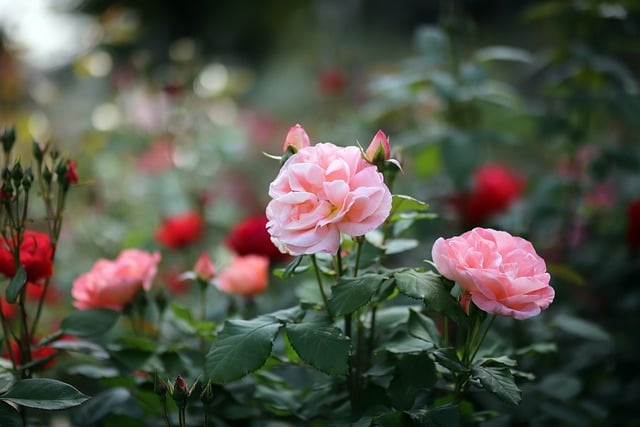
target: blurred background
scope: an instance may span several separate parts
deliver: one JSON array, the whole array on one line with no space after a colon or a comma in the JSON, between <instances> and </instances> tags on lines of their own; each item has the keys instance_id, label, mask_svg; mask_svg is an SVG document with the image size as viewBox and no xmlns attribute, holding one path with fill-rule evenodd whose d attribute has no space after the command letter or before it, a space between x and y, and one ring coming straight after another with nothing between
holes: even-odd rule
<instances>
[{"instance_id":1,"label":"blurred background","mask_svg":"<svg viewBox=\"0 0 640 427\"><path fill-rule=\"evenodd\" d=\"M378 129L383 129L404 169L393 190L428 202L437 218L416 223L398 243L397 264L420 266L430 256L431 243L439 236L448 237L478 225L503 229L530 239L548 264L557 298L548 312L527 322L502 324L505 335L514 342L540 342L537 357L522 366L536 374L523 383L524 403L515 410L492 402L503 414L490 425L639 425L640 271L640 98L638 91L640 40L640 5L634 0L483 1L379 0L189 0L178 3L143 0L0 0L0 127L16 126L20 156L29 159L32 140L50 143L77 160L80 183L68 200L66 223L56 265L59 312L71 310L68 292L72 281L99 257L113 257L122 248L135 246L163 250L163 284L172 292L180 292L179 273L191 268L198 252L207 251L222 265L230 257L225 238L241 219L263 214L269 185L279 166L262 153L280 154L288 128L299 122L314 142L367 145ZM206 225L203 237L186 248L164 248L154 232L165 218L192 210L202 212ZM256 301L269 309L291 303L289 293L274 286Z\"/></svg>"}]
</instances>

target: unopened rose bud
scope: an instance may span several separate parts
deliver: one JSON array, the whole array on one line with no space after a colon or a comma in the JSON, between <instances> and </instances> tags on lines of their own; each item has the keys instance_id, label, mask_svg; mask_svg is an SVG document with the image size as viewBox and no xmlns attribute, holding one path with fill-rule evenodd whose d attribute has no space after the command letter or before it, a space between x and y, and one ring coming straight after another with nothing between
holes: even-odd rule
<instances>
[{"instance_id":1,"label":"unopened rose bud","mask_svg":"<svg viewBox=\"0 0 640 427\"><path fill-rule=\"evenodd\" d=\"M460 297L459 302L459 303L465 314L469 315L469 312L471 300L471 293L467 291L464 291Z\"/></svg>"},{"instance_id":2,"label":"unopened rose bud","mask_svg":"<svg viewBox=\"0 0 640 427\"><path fill-rule=\"evenodd\" d=\"M156 394L162 397L164 397L166 393L167 389L167 386L165 382L155 373L154 378L154 390Z\"/></svg>"},{"instance_id":3,"label":"unopened rose bud","mask_svg":"<svg viewBox=\"0 0 640 427\"><path fill-rule=\"evenodd\" d=\"M215 275L215 269L213 263L207 253L202 253L199 257L195 264L194 269L194 273L196 274L197 278L205 282L207 282L212 279Z\"/></svg>"},{"instance_id":4,"label":"unopened rose bud","mask_svg":"<svg viewBox=\"0 0 640 427\"><path fill-rule=\"evenodd\" d=\"M0 134L0 140L2 144L5 155L10 152L15 142L16 137L14 127L4 128Z\"/></svg>"},{"instance_id":5,"label":"unopened rose bud","mask_svg":"<svg viewBox=\"0 0 640 427\"><path fill-rule=\"evenodd\" d=\"M283 152L289 151L295 153L301 149L310 146L310 139L303 127L297 123L295 126L291 127L286 136L283 148Z\"/></svg>"},{"instance_id":6,"label":"unopened rose bud","mask_svg":"<svg viewBox=\"0 0 640 427\"><path fill-rule=\"evenodd\" d=\"M43 160L45 151L42 147L38 142L34 140L32 144L32 152L38 164L41 164Z\"/></svg>"},{"instance_id":7,"label":"unopened rose bud","mask_svg":"<svg viewBox=\"0 0 640 427\"><path fill-rule=\"evenodd\" d=\"M25 170L24 175L22 179L21 184L24 190L27 192L30 190L32 182L33 182L33 173L30 167L29 168Z\"/></svg>"},{"instance_id":8,"label":"unopened rose bud","mask_svg":"<svg viewBox=\"0 0 640 427\"><path fill-rule=\"evenodd\" d=\"M76 168L77 162L73 160L69 159L67 161L67 166L68 168L65 176L67 184L77 184L79 180Z\"/></svg>"},{"instance_id":9,"label":"unopened rose bud","mask_svg":"<svg viewBox=\"0 0 640 427\"><path fill-rule=\"evenodd\" d=\"M48 184L50 184L52 180L52 174L49 168L45 166L42 173L43 180Z\"/></svg>"},{"instance_id":10,"label":"unopened rose bud","mask_svg":"<svg viewBox=\"0 0 640 427\"><path fill-rule=\"evenodd\" d=\"M383 131L379 130L373 138L365 152L365 158L369 163L374 164L378 164L390 159L391 155L390 143L387 137Z\"/></svg>"},{"instance_id":11,"label":"unopened rose bud","mask_svg":"<svg viewBox=\"0 0 640 427\"><path fill-rule=\"evenodd\" d=\"M22 167L20 163L21 162L16 162L11 172L15 187L19 186L23 177L24 176Z\"/></svg>"},{"instance_id":12,"label":"unopened rose bud","mask_svg":"<svg viewBox=\"0 0 640 427\"><path fill-rule=\"evenodd\" d=\"M171 395L173 399L179 407L186 407L187 398L189 393L186 383L182 377L179 374L175 381Z\"/></svg>"}]
</instances>

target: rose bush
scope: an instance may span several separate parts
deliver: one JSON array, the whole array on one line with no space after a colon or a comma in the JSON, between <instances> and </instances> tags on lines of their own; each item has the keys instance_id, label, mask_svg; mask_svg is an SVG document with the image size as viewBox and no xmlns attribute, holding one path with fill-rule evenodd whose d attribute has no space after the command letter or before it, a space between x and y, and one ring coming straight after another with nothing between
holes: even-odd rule
<instances>
[{"instance_id":1,"label":"rose bush","mask_svg":"<svg viewBox=\"0 0 640 427\"><path fill-rule=\"evenodd\" d=\"M71 294L74 299L73 305L78 309L105 308L117 311L121 311L129 303L140 290L148 291L157 272L158 265L162 256L157 252L151 253L135 249L128 249L121 252L115 260L101 259L94 264L90 271L75 279L72 286Z\"/></svg>"},{"instance_id":2,"label":"rose bush","mask_svg":"<svg viewBox=\"0 0 640 427\"><path fill-rule=\"evenodd\" d=\"M265 210L268 219L267 228L272 236L272 240L281 251L296 255L320 252L335 253L339 246L341 233L352 236L360 236L378 227L387 217L391 208L391 194L377 168L363 160L361 151L356 147L340 147L330 143L323 143L303 148L286 161L274 181L269 185L269 195L272 199Z\"/></svg>"},{"instance_id":3,"label":"rose bush","mask_svg":"<svg viewBox=\"0 0 640 427\"><path fill-rule=\"evenodd\" d=\"M554 289L549 285L550 277L547 271L545 262L536 252L531 243L522 238L511 235L507 232L481 228L475 228L459 236L447 239L438 238L432 247L432 256L436 267L443 276L458 283L464 292L470 293L472 302L482 310L491 313L523 319L537 315L554 300Z\"/></svg>"}]
</instances>

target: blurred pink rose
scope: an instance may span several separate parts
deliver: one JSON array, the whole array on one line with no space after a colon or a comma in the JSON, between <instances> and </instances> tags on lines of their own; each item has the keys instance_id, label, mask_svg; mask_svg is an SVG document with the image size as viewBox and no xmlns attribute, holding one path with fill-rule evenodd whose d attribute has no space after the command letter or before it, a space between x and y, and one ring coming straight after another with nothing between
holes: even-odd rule
<instances>
[{"instance_id":1,"label":"blurred pink rose","mask_svg":"<svg viewBox=\"0 0 640 427\"><path fill-rule=\"evenodd\" d=\"M550 276L547 272L544 260L538 255L530 242L522 238L513 236L506 232L480 228L475 228L459 236L448 239L438 238L432 247L432 257L438 271L447 278L457 282L464 292L470 292L473 303L482 310L487 312L521 319L525 319L539 314L541 310L547 308L553 300L555 294L553 288L549 286Z\"/></svg>"},{"instance_id":2,"label":"blurred pink rose","mask_svg":"<svg viewBox=\"0 0 640 427\"><path fill-rule=\"evenodd\" d=\"M248 255L246 256L236 256L229 267L219 274L216 280L219 289L227 293L239 295L247 297L262 293L266 289L268 281L268 276L269 258L257 255Z\"/></svg>"},{"instance_id":3,"label":"blurred pink rose","mask_svg":"<svg viewBox=\"0 0 640 427\"><path fill-rule=\"evenodd\" d=\"M296 255L320 252L335 253L340 245L340 232L352 236L361 236L382 224L389 214L391 206L391 194L377 168L364 160L358 147L340 147L330 143L323 143L301 149L286 161L275 180L270 184L269 194L273 200L267 205L266 214L268 219L267 228L271 235L271 239L281 251Z\"/></svg>"},{"instance_id":4,"label":"blurred pink rose","mask_svg":"<svg viewBox=\"0 0 640 427\"><path fill-rule=\"evenodd\" d=\"M215 275L215 268L212 261L207 253L202 252L196 262L194 266L193 270L197 277L205 282L211 280Z\"/></svg>"},{"instance_id":5,"label":"blurred pink rose","mask_svg":"<svg viewBox=\"0 0 640 427\"><path fill-rule=\"evenodd\" d=\"M157 267L162 256L157 252L151 253L135 249L128 249L121 252L115 260L100 259L95 263L90 271L78 277L73 283L71 293L74 299L73 305L79 309L104 308L121 311L125 305L132 301L137 292L141 289L148 291L157 272Z\"/></svg>"}]
</instances>

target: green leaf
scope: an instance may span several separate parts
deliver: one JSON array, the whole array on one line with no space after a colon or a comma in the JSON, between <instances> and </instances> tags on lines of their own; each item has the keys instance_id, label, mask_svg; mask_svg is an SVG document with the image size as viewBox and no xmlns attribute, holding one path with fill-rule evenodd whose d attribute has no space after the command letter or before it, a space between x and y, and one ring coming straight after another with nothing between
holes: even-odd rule
<instances>
[{"instance_id":1,"label":"green leaf","mask_svg":"<svg viewBox=\"0 0 640 427\"><path fill-rule=\"evenodd\" d=\"M522 393L515 383L514 378L509 369L505 367L496 368L494 367L482 367L476 366L472 368L472 376L478 379L484 388L505 402L517 405L522 399Z\"/></svg>"},{"instance_id":2,"label":"green leaf","mask_svg":"<svg viewBox=\"0 0 640 427\"><path fill-rule=\"evenodd\" d=\"M398 291L410 297L423 300L427 308L443 314L459 323L464 322L464 317L462 311L446 286L442 283L440 275L430 271L424 272L411 269L397 271L394 274Z\"/></svg>"},{"instance_id":3,"label":"green leaf","mask_svg":"<svg viewBox=\"0 0 640 427\"><path fill-rule=\"evenodd\" d=\"M388 239L385 243L385 254L389 255L396 254L408 251L415 248L419 245L419 241L416 239Z\"/></svg>"},{"instance_id":4,"label":"green leaf","mask_svg":"<svg viewBox=\"0 0 640 427\"><path fill-rule=\"evenodd\" d=\"M57 380L42 378L35 378L33 379L24 379L16 382L4 393L0 395L0 399L31 408L50 410L64 409L77 406L90 399L88 396L80 392L74 387L66 383Z\"/></svg>"},{"instance_id":5,"label":"green leaf","mask_svg":"<svg viewBox=\"0 0 640 427\"><path fill-rule=\"evenodd\" d=\"M433 361L426 352L419 354L405 354L398 358L394 375L388 389L388 394L395 407L399 409L406 410L410 409L413 405L416 399L417 393L421 390L431 388L436 380L436 369Z\"/></svg>"},{"instance_id":6,"label":"green leaf","mask_svg":"<svg viewBox=\"0 0 640 427\"><path fill-rule=\"evenodd\" d=\"M112 310L104 309L91 309L75 311L63 319L61 324L61 328L65 333L79 337L83 337L102 334L106 332L114 326L120 317L120 313Z\"/></svg>"},{"instance_id":7,"label":"green leaf","mask_svg":"<svg viewBox=\"0 0 640 427\"><path fill-rule=\"evenodd\" d=\"M24 425L20 416L16 409L10 405L5 402L0 400L0 426L5 427L23 427Z\"/></svg>"},{"instance_id":8,"label":"green leaf","mask_svg":"<svg viewBox=\"0 0 640 427\"><path fill-rule=\"evenodd\" d=\"M405 195L392 195L392 205L389 220L392 221L396 220L400 218L399 214L405 212L424 212L429 209L429 205L426 203L412 197Z\"/></svg>"},{"instance_id":9,"label":"green leaf","mask_svg":"<svg viewBox=\"0 0 640 427\"><path fill-rule=\"evenodd\" d=\"M335 375L346 374L348 370L348 357L350 349L350 341L339 329L335 327L326 318L321 318L310 321L305 321L301 323L289 324L286 327L287 335L292 346L297 353L301 358L312 366L325 373Z\"/></svg>"},{"instance_id":10,"label":"green leaf","mask_svg":"<svg viewBox=\"0 0 640 427\"><path fill-rule=\"evenodd\" d=\"M440 334L434 321L430 318L414 310L409 310L409 320L408 325L410 334L414 337L430 343L437 347L440 340Z\"/></svg>"},{"instance_id":11,"label":"green leaf","mask_svg":"<svg viewBox=\"0 0 640 427\"><path fill-rule=\"evenodd\" d=\"M608 332L596 324L583 319L564 314L559 314L552 320L552 325L565 332L588 340L604 342L610 342L612 339Z\"/></svg>"},{"instance_id":12,"label":"green leaf","mask_svg":"<svg viewBox=\"0 0 640 427\"><path fill-rule=\"evenodd\" d=\"M334 316L340 316L352 313L369 302L378 289L385 277L384 275L368 274L353 278L349 277L341 277L332 288L332 294L328 302L329 308Z\"/></svg>"},{"instance_id":13,"label":"green leaf","mask_svg":"<svg viewBox=\"0 0 640 427\"><path fill-rule=\"evenodd\" d=\"M224 383L239 379L262 367L271 354L273 341L281 325L279 322L262 319L253 320L227 320L218 335L205 359L205 373L208 378L216 382Z\"/></svg>"},{"instance_id":14,"label":"green leaf","mask_svg":"<svg viewBox=\"0 0 640 427\"><path fill-rule=\"evenodd\" d=\"M93 399L77 410L73 412L73 425L93 425L107 416L116 412L126 407L128 403L132 400L131 392L125 387L117 386L119 387L111 387L95 395Z\"/></svg>"},{"instance_id":15,"label":"green leaf","mask_svg":"<svg viewBox=\"0 0 640 427\"><path fill-rule=\"evenodd\" d=\"M24 266L20 265L16 271L15 275L11 279L7 288L6 293L6 298L8 302L13 304L17 302L18 297L22 291L27 281L27 275Z\"/></svg>"},{"instance_id":16,"label":"green leaf","mask_svg":"<svg viewBox=\"0 0 640 427\"><path fill-rule=\"evenodd\" d=\"M448 347L446 348L441 348L434 351L433 354L437 362L444 367L455 373L463 372L468 370L464 364L461 361L457 353L454 348Z\"/></svg>"},{"instance_id":17,"label":"green leaf","mask_svg":"<svg viewBox=\"0 0 640 427\"><path fill-rule=\"evenodd\" d=\"M431 409L429 409L426 413L418 415L416 418L420 426L439 427L446 427L461 426L460 408L456 405L449 404Z\"/></svg>"},{"instance_id":18,"label":"green leaf","mask_svg":"<svg viewBox=\"0 0 640 427\"><path fill-rule=\"evenodd\" d=\"M286 279L292 277L297 274L303 273L311 267L311 264L300 266L301 262L305 255L300 255L293 259L288 265L283 268L274 269L273 274L277 277L282 279Z\"/></svg>"},{"instance_id":19,"label":"green leaf","mask_svg":"<svg viewBox=\"0 0 640 427\"><path fill-rule=\"evenodd\" d=\"M433 344L413 337L403 331L402 331L381 345L382 348L391 353L397 354L416 353L420 353L433 348Z\"/></svg>"}]
</instances>

